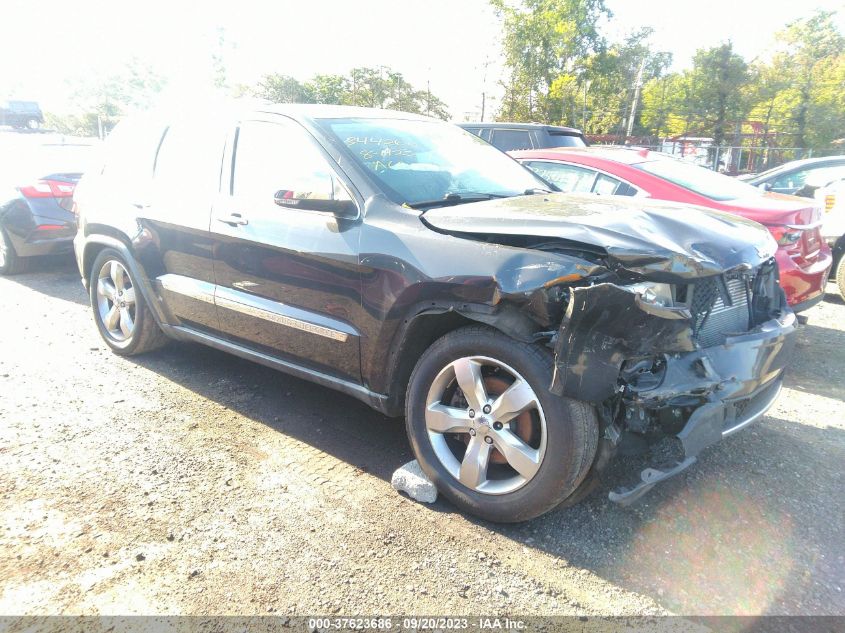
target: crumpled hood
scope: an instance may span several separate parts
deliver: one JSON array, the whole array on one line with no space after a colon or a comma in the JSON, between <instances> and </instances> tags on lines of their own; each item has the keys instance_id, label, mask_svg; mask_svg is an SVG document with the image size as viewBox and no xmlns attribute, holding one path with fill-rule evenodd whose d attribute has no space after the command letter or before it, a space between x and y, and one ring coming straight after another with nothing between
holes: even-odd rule
<instances>
[{"instance_id":1,"label":"crumpled hood","mask_svg":"<svg viewBox=\"0 0 845 633\"><path fill-rule=\"evenodd\" d=\"M598 248L606 255L608 267L620 268L656 281L669 282L723 273L745 263L755 266L775 255L777 245L767 230L755 222L736 216L683 204L652 200L588 194L550 194L514 197L432 209L424 213L422 220L432 228L446 233L479 236L519 236L555 238L593 249Z\"/></svg>"}]
</instances>

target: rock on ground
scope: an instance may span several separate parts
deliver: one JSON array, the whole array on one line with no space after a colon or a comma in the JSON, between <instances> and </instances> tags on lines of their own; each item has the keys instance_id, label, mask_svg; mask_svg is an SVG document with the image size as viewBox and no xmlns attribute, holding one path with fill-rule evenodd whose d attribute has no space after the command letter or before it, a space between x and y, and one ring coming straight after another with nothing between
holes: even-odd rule
<instances>
[{"instance_id":1,"label":"rock on ground","mask_svg":"<svg viewBox=\"0 0 845 633\"><path fill-rule=\"evenodd\" d=\"M424 473L416 460L412 460L401 467L394 472L391 479L391 484L393 488L400 492L404 492L417 501L428 503L434 503L437 499L438 492L435 486Z\"/></svg>"}]
</instances>

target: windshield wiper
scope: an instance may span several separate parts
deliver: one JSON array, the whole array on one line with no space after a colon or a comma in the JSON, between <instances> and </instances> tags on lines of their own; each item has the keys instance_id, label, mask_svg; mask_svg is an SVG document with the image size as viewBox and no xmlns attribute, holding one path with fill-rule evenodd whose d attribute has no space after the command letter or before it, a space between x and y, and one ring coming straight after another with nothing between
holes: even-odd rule
<instances>
[{"instance_id":1,"label":"windshield wiper","mask_svg":"<svg viewBox=\"0 0 845 633\"><path fill-rule=\"evenodd\" d=\"M426 209L439 206L450 206L507 197L509 196L501 194L468 192L466 193L456 193L447 193L443 198L439 199L417 202L406 205L415 209Z\"/></svg>"},{"instance_id":2,"label":"windshield wiper","mask_svg":"<svg viewBox=\"0 0 845 633\"><path fill-rule=\"evenodd\" d=\"M524 191L524 195L547 194L555 193L551 190L543 188L536 187L534 188L529 188Z\"/></svg>"}]
</instances>

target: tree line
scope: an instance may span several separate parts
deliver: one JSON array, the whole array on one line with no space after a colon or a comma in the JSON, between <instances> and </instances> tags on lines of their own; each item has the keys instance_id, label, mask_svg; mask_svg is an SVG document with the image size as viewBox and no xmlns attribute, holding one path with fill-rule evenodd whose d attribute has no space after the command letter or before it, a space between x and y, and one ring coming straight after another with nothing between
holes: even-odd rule
<instances>
[{"instance_id":1,"label":"tree line","mask_svg":"<svg viewBox=\"0 0 845 633\"><path fill-rule=\"evenodd\" d=\"M446 120L450 115L445 102L428 89L417 89L400 73L386 66L353 68L348 74L318 74L303 82L289 75L274 73L265 75L254 85L228 86L224 69L218 56L213 56L215 88L238 97L253 97L276 103L303 103L349 105L391 109L428 115ZM45 126L62 133L86 136L103 136L124 116L131 111L148 109L156 100L157 96L167 85L168 80L134 58L118 73L106 76L89 77L74 83L71 96L78 105L78 113L66 115L45 114Z\"/></svg>"},{"instance_id":2,"label":"tree line","mask_svg":"<svg viewBox=\"0 0 845 633\"><path fill-rule=\"evenodd\" d=\"M276 74L265 75L255 86L240 86L237 93L265 99L275 103L302 103L346 105L391 109L437 117L445 120L451 118L446 104L428 89L418 89L406 80L402 74L386 66L353 68L347 75L331 74L319 74L306 81L302 82L288 75Z\"/></svg>"},{"instance_id":3,"label":"tree line","mask_svg":"<svg viewBox=\"0 0 845 633\"><path fill-rule=\"evenodd\" d=\"M579 127L599 141L657 144L661 139L685 136L709 137L717 144L775 147L822 148L845 136L845 38L836 26L834 13L818 11L785 27L777 36L777 47L766 57L746 61L729 42L697 51L689 68L671 73L672 53L654 47L650 27L635 28L617 41L610 41L601 30L612 16L602 0L489 0L502 21L501 48L505 67L500 87L502 96L495 116L498 120L552 123ZM318 74L305 81L279 73L267 74L254 85L231 86L227 80L225 35L220 28L218 45L211 55L212 80L217 89L276 102L326 103L396 109L450 119L446 104L427 87L413 86L400 72L386 66L355 68L344 74ZM117 75L80 77L71 88L79 113L65 116L46 115L48 127L70 134L101 135L129 111L148 107L167 83L165 78L134 58Z\"/></svg>"},{"instance_id":4,"label":"tree line","mask_svg":"<svg viewBox=\"0 0 845 633\"><path fill-rule=\"evenodd\" d=\"M533 121L581 127L589 135L616 142L625 140L629 132L641 143L679 136L709 137L718 145L763 144L767 146L808 148L823 147L845 136L845 38L835 24L833 12L818 11L785 27L776 37L777 45L768 57L748 61L735 51L730 42L696 51L690 68L671 73L672 53L658 50L649 41L653 31L646 27L632 31L618 42L607 41L600 26L613 16L602 0L489 0L503 21L502 45L506 71L502 84L503 96L497 115L498 120Z\"/></svg>"}]
</instances>

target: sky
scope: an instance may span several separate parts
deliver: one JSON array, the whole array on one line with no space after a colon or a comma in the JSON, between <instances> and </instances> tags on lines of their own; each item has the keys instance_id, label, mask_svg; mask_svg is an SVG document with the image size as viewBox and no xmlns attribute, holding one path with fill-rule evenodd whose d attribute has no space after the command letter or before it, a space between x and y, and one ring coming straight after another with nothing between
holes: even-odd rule
<instances>
[{"instance_id":1,"label":"sky","mask_svg":"<svg viewBox=\"0 0 845 633\"><path fill-rule=\"evenodd\" d=\"M73 83L81 79L91 81L117 71L133 56L168 78L172 97L201 94L210 83L212 53L221 50L231 84L254 84L264 73L277 72L304 80L316 73L345 73L355 66L390 65L420 89L429 84L433 93L445 100L455 120L478 117L482 91L496 99L502 74L499 21L486 0L207 0L200 2L181 0L110 1L76 0L40 0L35 13L31 0L4 0L4 17L0 24L0 98L38 99L45 111L70 112ZM845 32L845 2L839 0L605 0L614 15L604 29L608 37L617 37L644 25L656 30L651 40L656 48L674 53L674 71L688 66L696 49L731 40L737 51L750 60L770 49L776 32L793 20L810 14L814 8L840 10L838 21ZM225 42L218 46L221 31Z\"/></svg>"}]
</instances>

